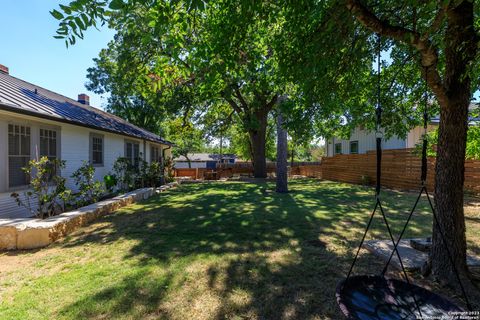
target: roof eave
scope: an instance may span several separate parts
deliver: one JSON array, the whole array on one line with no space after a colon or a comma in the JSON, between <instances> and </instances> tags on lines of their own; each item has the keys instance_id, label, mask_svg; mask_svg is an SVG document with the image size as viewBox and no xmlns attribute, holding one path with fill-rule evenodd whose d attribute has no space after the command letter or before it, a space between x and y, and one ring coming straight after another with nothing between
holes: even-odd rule
<instances>
[{"instance_id":1,"label":"roof eave","mask_svg":"<svg viewBox=\"0 0 480 320\"><path fill-rule=\"evenodd\" d=\"M119 132L114 130L110 130L105 128L94 126L67 119L44 114L31 111L19 108L17 106L0 101L0 110L21 114L43 119L64 123L70 124L91 129L107 132L137 139L141 139L160 144L175 146L172 142L162 139L162 142L157 141L155 140Z\"/></svg>"}]
</instances>

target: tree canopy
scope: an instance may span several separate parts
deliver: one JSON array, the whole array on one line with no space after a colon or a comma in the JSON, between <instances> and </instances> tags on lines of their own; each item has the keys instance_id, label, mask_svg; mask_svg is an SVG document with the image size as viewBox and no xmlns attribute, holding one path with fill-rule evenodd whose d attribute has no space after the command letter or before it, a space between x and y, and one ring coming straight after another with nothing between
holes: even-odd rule
<instances>
[{"instance_id":1,"label":"tree canopy","mask_svg":"<svg viewBox=\"0 0 480 320\"><path fill-rule=\"evenodd\" d=\"M262 156L264 163L267 120L280 95L288 95L292 103L285 113L287 127L304 126L308 129L314 118L323 135L341 132L347 134L353 126L361 125L373 130L378 91L383 110L382 123L387 136L394 134L403 136L421 120L420 101L426 89L438 106L430 112L440 114L436 168L435 199L439 225L434 225L432 257L434 274L454 284L453 267L449 262L447 251L438 237L441 227L447 235L448 246L455 258L456 269L467 275L466 259L465 222L463 212L463 178L468 122L468 109L472 96L479 86L479 46L480 8L475 2L466 0L426 1L360 0L339 0L261 1L245 0L231 1L173 0L169 1L151 0L147 1L131 0L92 1L76 0L51 14L61 21L57 37L66 39L72 45L87 27L106 21L117 30L117 38L125 52L127 70L134 70L135 76L150 82L154 93L174 92L179 85L195 97L196 101L209 105L219 100L230 105L249 134L255 165ZM377 87L377 76L373 67L379 49L382 55L379 91Z\"/></svg>"},{"instance_id":2,"label":"tree canopy","mask_svg":"<svg viewBox=\"0 0 480 320\"><path fill-rule=\"evenodd\" d=\"M158 106L160 101L173 101L173 109L186 111L227 104L236 115L234 118L249 135L256 177L266 176L265 145L268 117L276 105L277 97L285 92L286 86L277 76L277 56L271 45L276 34L275 21L267 18L273 4L268 2L258 2L253 11L250 2L215 1L204 7L202 1L97 1L81 1L77 0L52 13L60 22L58 37L64 37L73 45L78 37L82 37L82 30L100 21L108 21L110 27L117 31L115 39L96 61L96 68L90 70L92 87L101 90L118 89L113 97L127 93L135 98L139 97ZM180 92L190 98L189 103L184 104L175 97Z\"/></svg>"}]
</instances>

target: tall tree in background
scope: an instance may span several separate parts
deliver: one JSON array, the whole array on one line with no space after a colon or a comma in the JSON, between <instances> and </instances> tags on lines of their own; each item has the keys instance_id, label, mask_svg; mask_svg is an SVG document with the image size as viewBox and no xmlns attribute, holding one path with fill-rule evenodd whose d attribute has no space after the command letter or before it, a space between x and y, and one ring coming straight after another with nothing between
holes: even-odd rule
<instances>
[{"instance_id":1,"label":"tall tree in background","mask_svg":"<svg viewBox=\"0 0 480 320\"><path fill-rule=\"evenodd\" d=\"M263 19L270 11L273 4L269 2L257 2L253 11L250 2L215 1L204 7L202 1L112 1L108 3L103 1L73 1L67 6L61 6L61 12L56 10L51 13L61 21L57 36L69 39L72 44L85 28L94 24L96 20L108 21L109 25L117 31L115 43L110 45L109 49L115 52L115 61L123 68L117 68L115 80L133 78L150 84L140 88L143 96L170 95L180 87L187 87L198 104L211 105L220 100L228 104L249 136L255 177L266 177L266 158L265 147L269 113L275 107L278 95L284 92L276 77L277 62L275 53L270 45L275 35L275 28L268 19Z\"/></svg>"},{"instance_id":2,"label":"tall tree in background","mask_svg":"<svg viewBox=\"0 0 480 320\"><path fill-rule=\"evenodd\" d=\"M287 151L287 132L284 126L284 122L283 117L281 112L277 112L277 146L276 177L276 192L281 193L288 193L288 184Z\"/></svg>"},{"instance_id":3,"label":"tall tree in background","mask_svg":"<svg viewBox=\"0 0 480 320\"><path fill-rule=\"evenodd\" d=\"M191 168L191 161L190 157L191 153L198 152L202 151L205 146L205 141L203 137L203 132L196 128L190 121L181 118L177 118L167 122L167 136L169 140L176 144L173 150L174 156L184 156L188 163L189 168Z\"/></svg>"}]
</instances>

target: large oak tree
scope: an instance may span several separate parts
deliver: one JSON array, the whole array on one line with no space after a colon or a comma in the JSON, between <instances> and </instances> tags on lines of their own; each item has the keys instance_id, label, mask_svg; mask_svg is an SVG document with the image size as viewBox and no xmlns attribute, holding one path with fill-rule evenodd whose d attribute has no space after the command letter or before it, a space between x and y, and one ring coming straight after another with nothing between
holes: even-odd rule
<instances>
[{"instance_id":1,"label":"large oak tree","mask_svg":"<svg viewBox=\"0 0 480 320\"><path fill-rule=\"evenodd\" d=\"M437 149L435 188L435 208L440 224L433 224L433 246L431 254L434 275L452 285L457 286L454 270L447 254L449 250L461 275L467 279L465 222L463 207L464 162L468 122L468 112L473 92L478 90L479 7L472 1L376 1L343 0L339 1L313 1L285 2L282 12L286 20L282 33L285 39L291 39L291 44L285 48L282 64L286 73L303 82L303 92L323 104L326 120L335 116L354 126L360 124L373 128L376 77L372 69L377 51L377 35L381 37L382 67L381 101L384 111L383 123L388 133L403 134L415 123L425 78L432 99L439 105L440 121ZM440 228L446 236L446 246L440 239Z\"/></svg>"},{"instance_id":2,"label":"large oak tree","mask_svg":"<svg viewBox=\"0 0 480 320\"><path fill-rule=\"evenodd\" d=\"M259 3L253 11L249 2L216 1L203 8L203 2L177 1L111 1L108 8L105 1L74 1L68 6L61 6L61 11L52 11L53 16L61 20L57 36L67 38L72 45L77 37L82 37L82 31L99 20L108 21L110 27L117 31L115 39L109 46L109 50L115 52L109 56L115 58L114 64L121 66L115 69L115 74L107 72L97 72L104 78L122 81L126 79L150 79L151 85L141 87L141 96L168 95L185 86L195 98L197 106L216 105L221 101L228 104L249 136L255 177L266 177L266 160L265 145L269 114L275 106L279 95L285 92L276 77L277 62L275 53L270 45L275 34L275 29L271 22L263 18L269 11L269 2ZM97 68L103 67L97 63Z\"/></svg>"},{"instance_id":3,"label":"large oak tree","mask_svg":"<svg viewBox=\"0 0 480 320\"><path fill-rule=\"evenodd\" d=\"M452 284L456 283L452 266L448 260L446 246L451 250L457 268L463 276L467 277L465 226L463 207L464 162L468 119L468 108L474 91L478 89L478 46L479 10L473 1L461 0L396 1L392 0L326 0L276 1L277 6L267 1L148 1L141 1L144 9L138 9L139 1L111 0L110 5L114 13L105 16L105 1L77 1L74 10L52 13L62 21L58 36L71 39L84 23L91 25L96 18L100 20L118 16L125 29L133 28L139 20L128 18L145 9L153 18L140 23L154 29L143 29L137 36L146 38L146 44L151 44L163 53L165 63L149 70L163 78L173 74L180 79L202 79L199 92L212 93L228 102L248 128L252 144L262 144L267 115L283 90L279 90L277 71L281 71L283 83L295 83L299 99L314 107L310 113L318 118L325 128L350 128L361 124L368 128L373 128L375 94L374 85L376 79L372 69L377 49L376 33L382 37L381 51L390 58L382 62L382 104L384 108L383 123L387 136L393 134L404 135L418 121L420 108L415 108L423 92L423 79L428 78L428 88L439 105L440 121L436 170L435 204L440 225L433 225L434 246L431 253L434 275ZM443 245L439 238L439 227L446 236L447 246ZM258 147L254 159L257 166L263 154ZM176 23L164 23L177 14L181 14ZM255 172L262 176L264 161ZM175 36L169 42L162 38L165 34Z\"/></svg>"}]
</instances>

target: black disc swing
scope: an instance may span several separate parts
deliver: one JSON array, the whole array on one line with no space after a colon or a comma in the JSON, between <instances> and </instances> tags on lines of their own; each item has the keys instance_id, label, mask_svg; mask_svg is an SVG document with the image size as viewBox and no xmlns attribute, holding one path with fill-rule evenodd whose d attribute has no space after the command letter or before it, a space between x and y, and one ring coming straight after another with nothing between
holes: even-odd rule
<instances>
[{"instance_id":1,"label":"black disc swing","mask_svg":"<svg viewBox=\"0 0 480 320\"><path fill-rule=\"evenodd\" d=\"M445 247L457 278L469 311L471 307L455 265L445 240L444 234L440 227L433 205L426 187L427 167L427 144L428 102L427 89L425 89L425 103L423 121L425 132L423 138L421 176L421 189L413 207L397 240L395 241L387 218L384 212L380 198L381 183L382 137L380 130L382 109L380 101L380 77L381 65L380 61L381 43L380 35L378 36L377 69L378 75L376 117L376 190L375 205L346 278L339 282L336 289L336 299L341 310L348 319L376 319L380 320L399 319L432 319L447 316L453 312L460 312L464 310L445 298L421 287L415 285L410 282L399 253L397 247L402 238L423 193L425 194L433 214L433 219L440 232L440 236ZM394 248L381 274L377 275L367 275L351 276L352 272L360 251L375 215L379 210ZM394 255L398 258L402 273L405 281L386 278L385 274ZM427 81L427 75L428 67L425 67L425 84Z\"/></svg>"}]
</instances>

